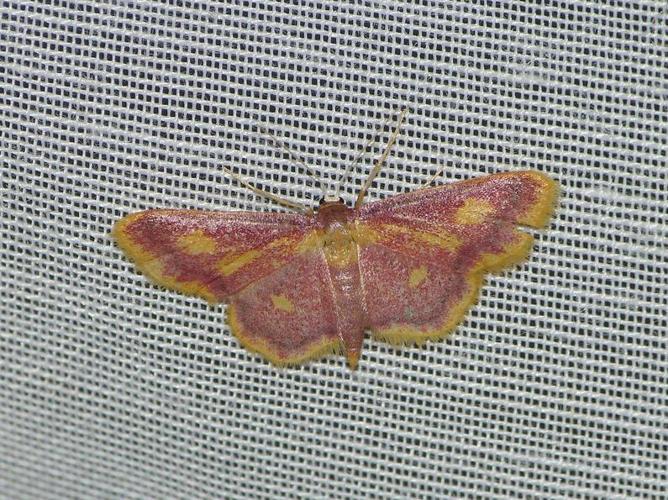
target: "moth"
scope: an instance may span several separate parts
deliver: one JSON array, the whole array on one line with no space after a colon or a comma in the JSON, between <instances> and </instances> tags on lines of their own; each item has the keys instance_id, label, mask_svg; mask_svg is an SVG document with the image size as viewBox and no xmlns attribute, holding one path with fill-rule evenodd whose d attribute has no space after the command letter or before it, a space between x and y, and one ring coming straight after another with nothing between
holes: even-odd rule
<instances>
[{"instance_id":1,"label":"moth","mask_svg":"<svg viewBox=\"0 0 668 500\"><path fill-rule=\"evenodd\" d=\"M523 261L532 249L533 237L517 227L544 228L552 216L558 193L558 183L538 171L506 172L433 187L426 187L363 205L364 197L395 141L405 114L404 110L385 149L363 185L352 208L337 195L324 195L317 208L310 210L301 205L269 195L299 211L295 213L154 209L131 214L116 222L112 233L119 246L141 271L158 285L207 300L211 304L226 302L229 325L241 344L277 365L294 365L342 350L351 369L357 367L366 330L375 338L395 344L421 343L442 338L452 331L475 302L486 274ZM260 189L238 177L236 178L256 192Z\"/></svg>"}]
</instances>

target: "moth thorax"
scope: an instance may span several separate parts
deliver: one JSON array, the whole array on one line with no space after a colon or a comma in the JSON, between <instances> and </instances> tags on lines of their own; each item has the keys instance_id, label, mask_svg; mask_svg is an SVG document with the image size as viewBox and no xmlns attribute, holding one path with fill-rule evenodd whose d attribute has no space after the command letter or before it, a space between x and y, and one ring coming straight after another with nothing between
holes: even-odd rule
<instances>
[{"instance_id":1,"label":"moth thorax","mask_svg":"<svg viewBox=\"0 0 668 500\"><path fill-rule=\"evenodd\" d=\"M344 267L356 261L357 255L354 241L350 232L346 226L331 228L325 233L323 240L323 247L326 259L329 264L334 267Z\"/></svg>"},{"instance_id":2,"label":"moth thorax","mask_svg":"<svg viewBox=\"0 0 668 500\"><path fill-rule=\"evenodd\" d=\"M342 203L334 203L330 204L323 204L318 212L318 216L322 223L324 231L322 242L325 255L329 265L337 268L344 267L350 264L355 260L357 253L355 250L353 237L350 230L350 226L348 221L353 211L347 207Z\"/></svg>"}]
</instances>

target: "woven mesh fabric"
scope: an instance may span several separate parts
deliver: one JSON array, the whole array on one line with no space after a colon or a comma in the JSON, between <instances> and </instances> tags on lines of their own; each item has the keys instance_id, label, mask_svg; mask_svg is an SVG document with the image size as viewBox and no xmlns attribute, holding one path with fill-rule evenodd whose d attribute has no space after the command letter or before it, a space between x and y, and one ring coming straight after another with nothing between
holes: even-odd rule
<instances>
[{"instance_id":1,"label":"woven mesh fabric","mask_svg":"<svg viewBox=\"0 0 668 500\"><path fill-rule=\"evenodd\" d=\"M664 1L456 1L315 3L267 1L102 3L75 1L3 2L0 12L0 144L2 209L0 335L0 497L5 498L373 498L518 497L663 498L668 488L668 297L667 156L668 7ZM388 137L392 119L403 106L410 110L397 145L367 197L370 201L414 189L443 166L442 182L516 169L539 169L558 179L564 191L552 227L538 236L529 262L488 279L477 306L448 340L400 350L367 338L359 371L351 374L341 357L326 358L298 368L278 370L242 349L224 322L224 308L157 288L135 271L108 236L113 222L130 211L161 207L208 209L284 210L231 180L221 164L279 195L313 206L321 195L315 182L260 130L264 126L332 184L378 128L380 137L342 190L349 203Z\"/></svg>"}]
</instances>

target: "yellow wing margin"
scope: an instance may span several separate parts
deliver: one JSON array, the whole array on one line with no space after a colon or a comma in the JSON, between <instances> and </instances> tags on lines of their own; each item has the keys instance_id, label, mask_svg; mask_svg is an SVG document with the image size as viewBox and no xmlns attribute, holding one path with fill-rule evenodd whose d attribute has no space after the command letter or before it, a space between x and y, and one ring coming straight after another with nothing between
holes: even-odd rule
<instances>
[{"instance_id":1,"label":"yellow wing margin","mask_svg":"<svg viewBox=\"0 0 668 500\"><path fill-rule=\"evenodd\" d=\"M326 338L321 342L308 348L308 349L296 356L281 358L268 344L260 339L252 339L252 336L247 334L241 324L237 317L237 311L232 303L227 308L227 321L233 333L245 349L260 355L277 367L285 367L298 365L333 354L342 353L342 344L340 339L332 340Z\"/></svg>"}]
</instances>

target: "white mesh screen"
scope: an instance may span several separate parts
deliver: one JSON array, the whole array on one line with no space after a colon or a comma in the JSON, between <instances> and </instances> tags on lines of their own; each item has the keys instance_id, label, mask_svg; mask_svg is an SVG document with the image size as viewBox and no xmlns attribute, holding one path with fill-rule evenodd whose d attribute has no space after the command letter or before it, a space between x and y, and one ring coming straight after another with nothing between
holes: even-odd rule
<instances>
[{"instance_id":1,"label":"white mesh screen","mask_svg":"<svg viewBox=\"0 0 668 500\"><path fill-rule=\"evenodd\" d=\"M4 2L0 8L0 137L2 208L0 338L0 495L5 498L202 498L635 497L662 497L668 487L668 304L667 149L668 5L663 1L459 1L314 3L269 1L100 3L73 1ZM212 209L283 210L232 181L219 166L224 164L278 194L311 205L321 196L314 182L258 129L262 125L333 181L382 123L405 106L411 110L393 154L368 195L371 201L416 188L442 165L444 182L514 169L538 168L558 179L564 192L551 229L540 234L529 262L488 280L478 304L449 340L399 350L367 338L359 371L351 374L342 357L331 357L296 369L278 370L241 348L224 323L224 309L153 286L123 256L107 235L114 221L130 211L161 207ZM343 190L350 202L389 135L389 124Z\"/></svg>"}]
</instances>

